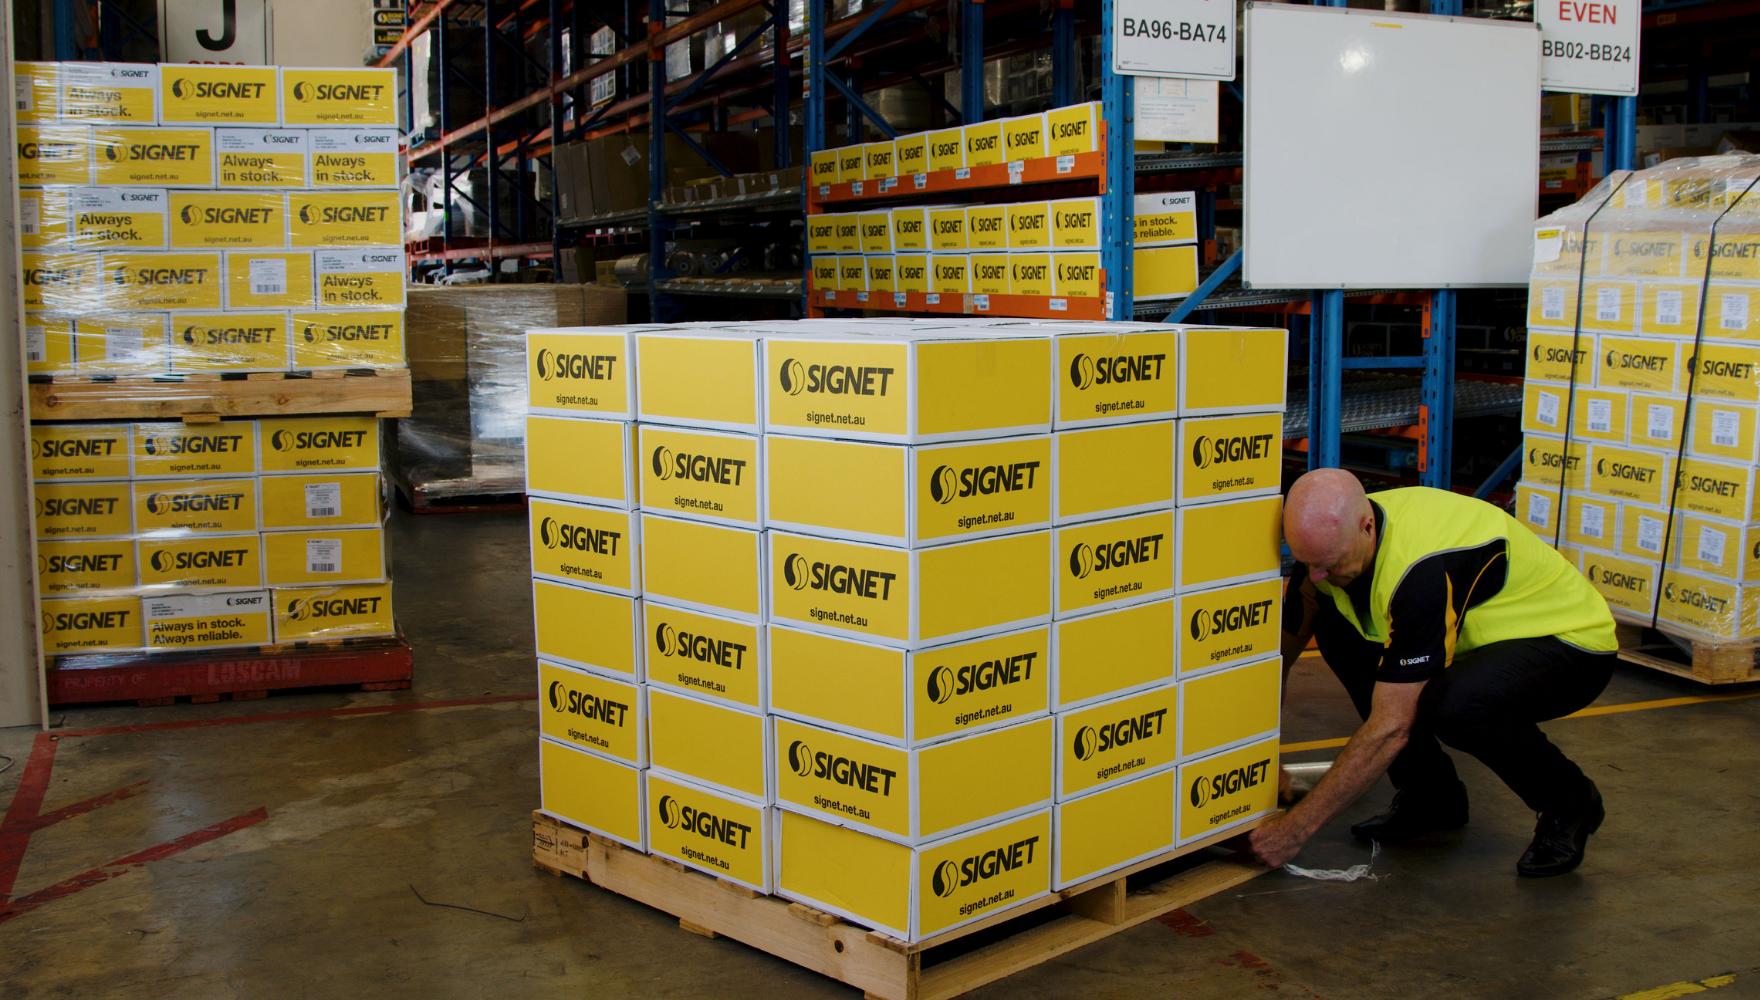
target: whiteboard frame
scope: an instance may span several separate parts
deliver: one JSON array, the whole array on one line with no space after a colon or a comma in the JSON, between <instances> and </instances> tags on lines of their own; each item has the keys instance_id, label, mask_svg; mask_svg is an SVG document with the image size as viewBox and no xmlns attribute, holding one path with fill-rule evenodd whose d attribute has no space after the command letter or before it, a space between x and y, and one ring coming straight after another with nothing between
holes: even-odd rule
<instances>
[{"instance_id":1,"label":"whiteboard frame","mask_svg":"<svg viewBox=\"0 0 1760 1000\"><path fill-rule=\"evenodd\" d=\"M1326 289L1520 287L1528 280L1532 223L1537 216L1540 145L1540 28L1532 23L1247 0L1244 23L1245 71L1243 286ZM1398 82L1350 100L1352 84L1368 53L1372 72ZM1368 48L1347 48L1352 35L1378 31ZM1331 80L1316 77L1321 66L1333 69ZM1385 46L1396 36L1407 48Z\"/></svg>"}]
</instances>

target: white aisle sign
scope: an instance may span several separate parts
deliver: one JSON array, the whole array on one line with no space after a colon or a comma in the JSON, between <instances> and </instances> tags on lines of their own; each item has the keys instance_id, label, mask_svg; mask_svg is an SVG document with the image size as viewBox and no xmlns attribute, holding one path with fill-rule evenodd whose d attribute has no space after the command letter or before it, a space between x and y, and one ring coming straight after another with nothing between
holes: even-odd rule
<instances>
[{"instance_id":1,"label":"white aisle sign","mask_svg":"<svg viewBox=\"0 0 1760 1000\"><path fill-rule=\"evenodd\" d=\"M160 0L160 12L162 59L168 63L210 63L252 65L270 65L272 22L267 0Z\"/></svg>"},{"instance_id":2,"label":"white aisle sign","mask_svg":"<svg viewBox=\"0 0 1760 1000\"><path fill-rule=\"evenodd\" d=\"M1542 30L1541 82L1543 90L1621 96L1637 95L1641 16L1641 0L1535 0L1534 15Z\"/></svg>"},{"instance_id":3,"label":"white aisle sign","mask_svg":"<svg viewBox=\"0 0 1760 1000\"><path fill-rule=\"evenodd\" d=\"M1236 25L1236 0L1117 0L1113 8L1113 71L1121 75L1194 78L1230 81L1235 78Z\"/></svg>"}]
</instances>

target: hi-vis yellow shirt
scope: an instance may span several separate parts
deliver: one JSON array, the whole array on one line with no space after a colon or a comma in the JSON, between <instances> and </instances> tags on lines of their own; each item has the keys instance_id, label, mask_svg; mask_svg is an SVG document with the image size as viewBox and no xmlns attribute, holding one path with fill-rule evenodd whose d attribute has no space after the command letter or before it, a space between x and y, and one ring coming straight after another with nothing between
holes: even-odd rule
<instances>
[{"instance_id":1,"label":"hi-vis yellow shirt","mask_svg":"<svg viewBox=\"0 0 1760 1000\"><path fill-rule=\"evenodd\" d=\"M1587 651L1616 651L1613 619L1604 599L1567 560L1497 506L1444 490L1415 487L1375 493L1378 548L1370 571L1344 588L1309 581L1302 566L1298 578L1302 599L1286 603L1285 631L1301 637L1310 631L1317 600L1329 600L1361 636L1385 646L1376 679L1393 683L1429 680L1461 654L1500 640L1553 636Z\"/></svg>"}]
</instances>

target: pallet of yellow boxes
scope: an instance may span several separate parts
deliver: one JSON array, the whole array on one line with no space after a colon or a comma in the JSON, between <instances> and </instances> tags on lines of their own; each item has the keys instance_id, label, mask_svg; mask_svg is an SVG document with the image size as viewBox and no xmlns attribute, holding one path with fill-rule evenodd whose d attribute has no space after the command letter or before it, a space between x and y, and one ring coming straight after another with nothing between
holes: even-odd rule
<instances>
[{"instance_id":1,"label":"pallet of yellow boxes","mask_svg":"<svg viewBox=\"0 0 1760 1000\"><path fill-rule=\"evenodd\" d=\"M541 857L557 858L556 839L596 834L607 865L633 850L711 875L751 896L776 895L838 927L859 926L916 951L1107 878L1174 857L1253 825L1275 804L1280 669L1276 657L1284 331L1135 324L868 320L530 330L527 467L542 727ZM622 890L698 923L679 891L616 883Z\"/></svg>"},{"instance_id":2,"label":"pallet of yellow boxes","mask_svg":"<svg viewBox=\"0 0 1760 1000\"><path fill-rule=\"evenodd\" d=\"M1760 514L1754 506L1760 400L1760 309L1748 305L1760 292L1760 195L1750 191L1760 174L1760 158L1735 156L1676 160L1644 171L1615 173L1579 202L1537 223L1529 300L1527 377L1523 410L1524 460L1516 516L1575 562L1623 622L1655 627L1695 647L1690 664L1649 649L1627 651L1626 657L1711 683L1751 679L1760 628Z\"/></svg>"}]
</instances>

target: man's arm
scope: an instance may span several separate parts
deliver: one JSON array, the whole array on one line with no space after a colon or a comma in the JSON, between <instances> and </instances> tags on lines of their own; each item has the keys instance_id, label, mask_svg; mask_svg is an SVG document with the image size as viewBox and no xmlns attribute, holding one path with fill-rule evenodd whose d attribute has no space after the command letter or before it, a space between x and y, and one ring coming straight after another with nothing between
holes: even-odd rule
<instances>
[{"instance_id":1,"label":"man's arm","mask_svg":"<svg viewBox=\"0 0 1760 1000\"><path fill-rule=\"evenodd\" d=\"M1405 683L1378 682L1373 690L1371 715L1353 736L1314 790L1288 812L1265 822L1250 834L1250 843L1262 862L1277 867L1295 856L1306 841L1325 824L1357 800L1380 778L1406 744L1417 713L1418 700L1427 682Z\"/></svg>"},{"instance_id":2,"label":"man's arm","mask_svg":"<svg viewBox=\"0 0 1760 1000\"><path fill-rule=\"evenodd\" d=\"M1312 582L1308 579L1307 568L1298 562L1286 588L1281 624L1280 642L1285 682L1291 667L1312 640L1314 632L1314 622L1319 610L1319 598Z\"/></svg>"}]
</instances>

